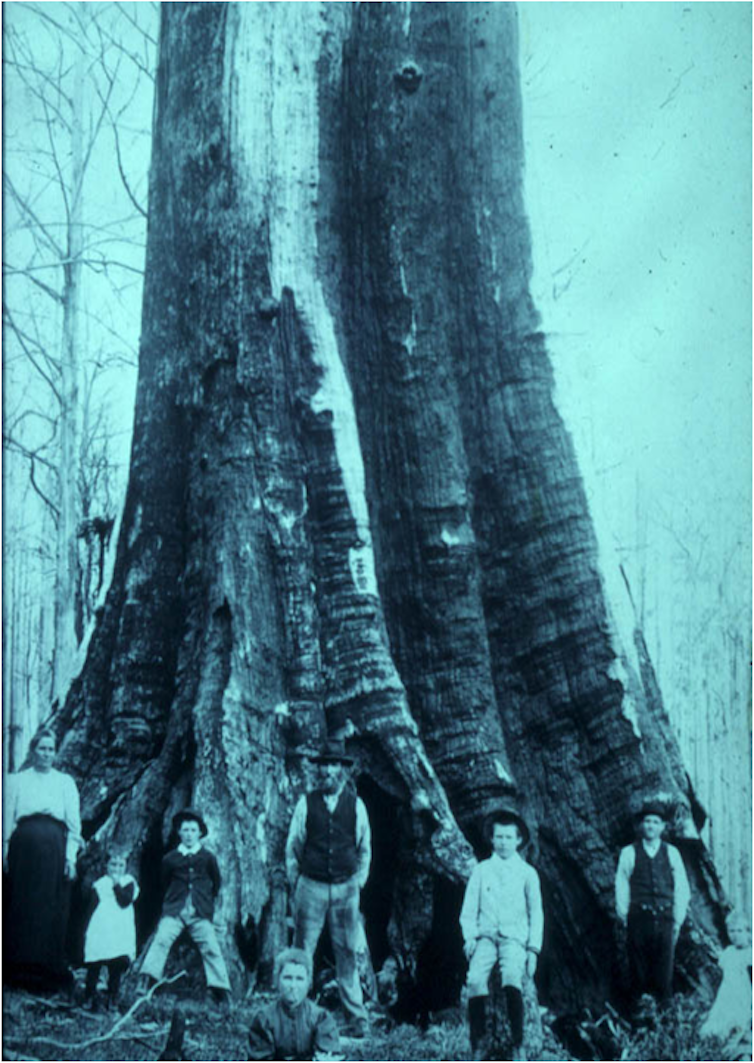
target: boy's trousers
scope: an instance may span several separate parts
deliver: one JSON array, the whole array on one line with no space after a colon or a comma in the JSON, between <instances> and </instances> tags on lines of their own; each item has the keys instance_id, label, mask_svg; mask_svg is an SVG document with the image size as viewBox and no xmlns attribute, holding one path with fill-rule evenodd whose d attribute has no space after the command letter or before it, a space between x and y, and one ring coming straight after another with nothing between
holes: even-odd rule
<instances>
[{"instance_id":1,"label":"boy's trousers","mask_svg":"<svg viewBox=\"0 0 754 1063\"><path fill-rule=\"evenodd\" d=\"M331 884L320 882L301 875L296 886L293 905L295 925L294 945L305 950L313 957L324 923L327 918L336 966L336 975L342 1004L347 1014L355 1019L367 1019L356 956L357 936L359 928L359 887L355 876L343 883Z\"/></svg>"},{"instance_id":2,"label":"boy's trousers","mask_svg":"<svg viewBox=\"0 0 754 1063\"><path fill-rule=\"evenodd\" d=\"M155 936L141 966L140 974L148 975L158 980L162 977L169 950L185 928L198 948L202 959L207 987L231 990L226 965L219 946L215 929L210 920L200 918L194 914L189 915L182 913L178 916L164 916L160 919Z\"/></svg>"},{"instance_id":3,"label":"boy's trousers","mask_svg":"<svg viewBox=\"0 0 754 1063\"><path fill-rule=\"evenodd\" d=\"M488 995L488 986L490 975L496 961L498 961L502 985L521 989L526 961L526 949L520 942L510 938L501 938L496 942L486 937L478 938L470 962L467 975L467 985L470 997Z\"/></svg>"}]
</instances>

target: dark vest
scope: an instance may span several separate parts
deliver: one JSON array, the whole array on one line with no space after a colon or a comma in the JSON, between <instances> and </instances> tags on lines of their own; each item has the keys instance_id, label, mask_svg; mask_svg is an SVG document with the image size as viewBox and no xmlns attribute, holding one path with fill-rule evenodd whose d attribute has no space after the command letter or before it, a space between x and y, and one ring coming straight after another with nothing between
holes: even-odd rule
<instances>
[{"instance_id":1,"label":"dark vest","mask_svg":"<svg viewBox=\"0 0 754 1063\"><path fill-rule=\"evenodd\" d=\"M674 890L674 883L667 846L663 841L653 859L647 855L640 841L634 844L635 854L635 865L631 880L631 907L648 907L661 910L672 910Z\"/></svg>"},{"instance_id":2,"label":"dark vest","mask_svg":"<svg viewBox=\"0 0 754 1063\"><path fill-rule=\"evenodd\" d=\"M345 788L340 795L335 811L331 815L325 804L323 794L317 791L307 795L307 815L306 838L300 868L303 875L316 880L333 884L343 882L355 875L358 865L358 858L356 846L356 797L351 789Z\"/></svg>"}]
</instances>

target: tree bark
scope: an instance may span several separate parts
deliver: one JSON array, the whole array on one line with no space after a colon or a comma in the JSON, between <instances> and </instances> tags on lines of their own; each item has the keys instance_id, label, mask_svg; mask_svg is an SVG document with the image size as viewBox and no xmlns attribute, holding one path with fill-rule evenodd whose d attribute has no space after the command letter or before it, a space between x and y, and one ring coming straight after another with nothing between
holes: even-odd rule
<instances>
[{"instance_id":1,"label":"tree bark","mask_svg":"<svg viewBox=\"0 0 754 1063\"><path fill-rule=\"evenodd\" d=\"M630 839L630 802L649 790L671 794L694 886L693 929L679 952L682 984L706 978L719 928L719 886L693 821L694 799L642 647L621 647L605 594L592 526L569 437L552 403L552 371L529 292L530 244L522 190L523 153L514 4L185 4L163 7L157 87L140 369L130 479L111 587L83 669L57 719L64 762L80 782L88 836L129 842L139 856L147 898L172 814L189 801L203 810L223 873L222 913L235 980L245 978L241 940L257 934L262 971L286 936L283 847L293 803L308 779L303 751L328 733L344 735L358 760L357 779L375 829L375 859L364 905L375 962L394 950L410 962L427 991L442 966L447 992L456 993L463 976L457 920L462 885L481 846L480 819L501 800L518 800L531 823L549 921L539 989L558 1008L603 1000L613 992L612 880L618 847Z\"/></svg>"}]
</instances>

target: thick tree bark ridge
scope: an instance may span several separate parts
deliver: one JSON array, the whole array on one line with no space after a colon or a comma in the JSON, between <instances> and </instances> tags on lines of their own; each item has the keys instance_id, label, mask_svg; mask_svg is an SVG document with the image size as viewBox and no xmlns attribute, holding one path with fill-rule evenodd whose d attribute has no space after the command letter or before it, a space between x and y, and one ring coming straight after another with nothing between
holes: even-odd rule
<instances>
[{"instance_id":1,"label":"thick tree bark ridge","mask_svg":"<svg viewBox=\"0 0 754 1063\"><path fill-rule=\"evenodd\" d=\"M447 908L479 852L481 817L502 800L517 799L532 822L549 913L542 988L555 1003L602 998L610 992L613 950L610 884L633 793L653 788L673 794L695 885L694 930L680 951L684 975L706 970L719 916L719 885L690 817L694 799L647 663L620 647L605 599L594 538L570 440L552 404L552 372L528 290L531 252L522 191L523 154L514 4L165 4L162 15L140 368L131 473L112 582L81 673L57 719L65 763L80 781L88 832L100 842L118 836L154 867L172 813L188 801L202 807L223 872L222 913L229 928L257 929L263 962L286 940L283 848L292 806L307 777L301 753L328 733L346 734L359 762L358 782L375 822L375 879L384 898L366 906L373 948L418 954L431 938L455 957L458 943ZM244 968L229 932L225 941L238 979Z\"/></svg>"}]
</instances>

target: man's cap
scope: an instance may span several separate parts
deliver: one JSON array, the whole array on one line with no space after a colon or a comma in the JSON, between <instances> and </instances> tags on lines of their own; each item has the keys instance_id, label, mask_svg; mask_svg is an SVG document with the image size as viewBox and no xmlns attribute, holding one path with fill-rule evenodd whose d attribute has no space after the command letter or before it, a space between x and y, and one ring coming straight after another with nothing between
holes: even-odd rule
<instances>
[{"instance_id":1,"label":"man's cap","mask_svg":"<svg viewBox=\"0 0 754 1063\"><path fill-rule=\"evenodd\" d=\"M499 807L486 815L484 822L484 837L491 842L494 825L498 823L505 825L513 825L517 826L522 838L522 845L528 844L530 837L530 830L525 820L514 807L505 805Z\"/></svg>"},{"instance_id":2,"label":"man's cap","mask_svg":"<svg viewBox=\"0 0 754 1063\"><path fill-rule=\"evenodd\" d=\"M645 800L636 815L637 822L641 822L646 816L653 815L660 817L663 821L667 822L670 818L670 811L666 802L655 799Z\"/></svg>"},{"instance_id":3,"label":"man's cap","mask_svg":"<svg viewBox=\"0 0 754 1063\"><path fill-rule=\"evenodd\" d=\"M205 837L208 833L208 829L204 820L200 814L193 809L189 808L177 813L173 818L172 823L174 831L177 833L184 822L191 821L196 822L200 829L200 837Z\"/></svg>"},{"instance_id":4,"label":"man's cap","mask_svg":"<svg viewBox=\"0 0 754 1063\"><path fill-rule=\"evenodd\" d=\"M346 753L343 739L328 738L311 758L314 763L341 763L349 766L354 764L354 758Z\"/></svg>"}]
</instances>

